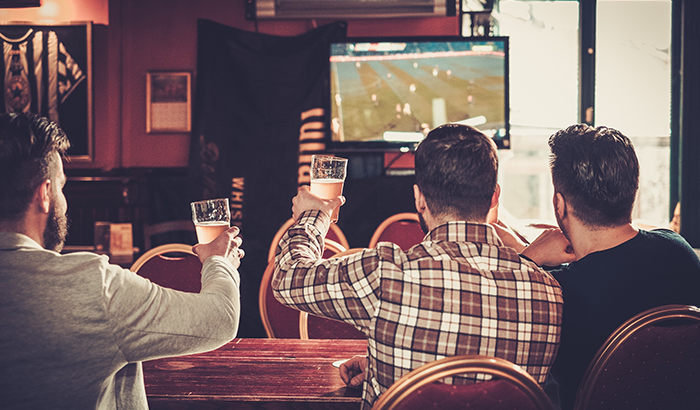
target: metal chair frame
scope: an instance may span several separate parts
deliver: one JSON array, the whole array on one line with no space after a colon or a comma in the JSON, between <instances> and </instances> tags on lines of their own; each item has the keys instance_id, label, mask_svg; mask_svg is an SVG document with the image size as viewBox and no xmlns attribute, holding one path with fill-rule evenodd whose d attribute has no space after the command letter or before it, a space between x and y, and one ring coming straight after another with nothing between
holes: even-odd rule
<instances>
[{"instance_id":1,"label":"metal chair frame","mask_svg":"<svg viewBox=\"0 0 700 410\"><path fill-rule=\"evenodd\" d=\"M299 323L299 331L301 339L309 339L309 328L308 324L309 318L309 312L300 312ZM346 256L361 252L365 249L363 248L351 248L349 249L341 250L330 257L333 258L337 258ZM333 320L331 319L324 319L327 320Z\"/></svg>"},{"instance_id":2,"label":"metal chair frame","mask_svg":"<svg viewBox=\"0 0 700 410\"><path fill-rule=\"evenodd\" d=\"M259 309L262 322L268 338L277 338L269 315L267 303L268 303L268 291L271 285L272 276L274 272L275 263L274 259L269 261L262 277L259 293Z\"/></svg>"},{"instance_id":3,"label":"metal chair frame","mask_svg":"<svg viewBox=\"0 0 700 410\"><path fill-rule=\"evenodd\" d=\"M268 291L271 284L272 277L274 270L275 263L274 256L268 262L268 264L263 274L259 290L259 309L262 322L268 338L276 338L274 327L272 324L268 310ZM331 252L334 254L341 253L346 251L345 247L339 243L327 238L324 241L324 253ZM308 339L308 333L306 338Z\"/></svg>"},{"instance_id":4,"label":"metal chair frame","mask_svg":"<svg viewBox=\"0 0 700 410\"><path fill-rule=\"evenodd\" d=\"M309 327L308 323L310 314L308 312L300 311L299 323L299 327L300 339L305 340L310 339L309 334ZM316 316L317 320L328 321L332 321L335 319L332 319L320 316ZM358 338L365 338L358 329L357 332L357 336L352 338L360 339ZM352 325L347 323L343 323L342 326L348 326L348 331Z\"/></svg>"},{"instance_id":5,"label":"metal chair frame","mask_svg":"<svg viewBox=\"0 0 700 410\"><path fill-rule=\"evenodd\" d=\"M430 362L415 369L398 380L385 392L379 398L373 406L373 410L393 410L401 401L406 399L419 389L429 384L451 376L468 373L488 374L508 381L513 384L527 395L538 409L545 410L553 410L553 406L546 394L535 380L519 366L511 362L501 358L478 355L466 355L449 357Z\"/></svg>"},{"instance_id":6,"label":"metal chair frame","mask_svg":"<svg viewBox=\"0 0 700 410\"><path fill-rule=\"evenodd\" d=\"M614 353L628 340L645 328L665 321L677 319L688 319L700 322L700 308L687 305L667 305L644 311L625 322L614 332L608 338L598 351L589 365L580 384L575 401L574 410L580 410L588 408L595 387L602 373L606 371L609 362Z\"/></svg>"},{"instance_id":7,"label":"metal chair frame","mask_svg":"<svg viewBox=\"0 0 700 410\"><path fill-rule=\"evenodd\" d=\"M274 259L276 251L277 246L283 235L293 224L295 220L291 218L282 225L276 233L271 242L268 254L268 261ZM327 238L343 246L345 249L349 248L348 242L343 232L335 223L331 223L329 233L336 237L337 241L331 238Z\"/></svg>"},{"instance_id":8,"label":"metal chair frame","mask_svg":"<svg viewBox=\"0 0 700 410\"><path fill-rule=\"evenodd\" d=\"M195 228L194 223L190 220L175 220L173 221L169 221L150 224L144 224L143 228L144 238L144 246L145 250L151 250L152 238L155 235L171 232L195 232Z\"/></svg>"},{"instance_id":9,"label":"metal chair frame","mask_svg":"<svg viewBox=\"0 0 700 410\"><path fill-rule=\"evenodd\" d=\"M399 213L391 216L386 219L377 227L370 240L368 247L370 248L374 248L380 240L382 233L386 230L388 226L400 221L412 221L419 222L418 214L414 213L407 212L403 213Z\"/></svg>"},{"instance_id":10,"label":"metal chair frame","mask_svg":"<svg viewBox=\"0 0 700 410\"><path fill-rule=\"evenodd\" d=\"M155 256L170 253L178 252L197 256L192 250L192 246L184 244L176 243L171 244L167 244L161 245L149 250L142 255L134 262L130 268L131 272L137 272L139 268L145 264L149 260Z\"/></svg>"}]
</instances>

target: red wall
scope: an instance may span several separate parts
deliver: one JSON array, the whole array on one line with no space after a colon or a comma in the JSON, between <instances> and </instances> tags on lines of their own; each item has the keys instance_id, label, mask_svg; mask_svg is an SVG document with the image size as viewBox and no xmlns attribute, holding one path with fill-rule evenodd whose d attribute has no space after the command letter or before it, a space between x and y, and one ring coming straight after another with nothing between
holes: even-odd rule
<instances>
[{"instance_id":1,"label":"red wall","mask_svg":"<svg viewBox=\"0 0 700 410\"><path fill-rule=\"evenodd\" d=\"M109 0L109 27L97 27L95 31L94 52L95 138L95 160L90 164L69 164L71 168L180 167L187 165L190 135L186 133L158 134L146 134L146 73L155 70L191 71L194 75L192 83L196 83L196 49L197 19L204 18L245 30L277 35L299 35L330 20L270 20L255 22L244 20L244 0ZM459 35L458 17L441 17L437 18L371 20L367 19L348 20L348 36L449 35Z\"/></svg>"}]
</instances>

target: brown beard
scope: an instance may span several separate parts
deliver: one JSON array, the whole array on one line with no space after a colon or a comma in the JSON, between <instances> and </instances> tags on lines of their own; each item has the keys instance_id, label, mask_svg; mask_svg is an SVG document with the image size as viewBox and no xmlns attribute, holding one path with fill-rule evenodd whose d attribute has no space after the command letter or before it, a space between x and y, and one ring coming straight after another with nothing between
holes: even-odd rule
<instances>
[{"instance_id":1,"label":"brown beard","mask_svg":"<svg viewBox=\"0 0 700 410\"><path fill-rule=\"evenodd\" d=\"M419 223L422 230L426 236L429 232L429 229L425 220L422 215L423 214L417 213L419 219Z\"/></svg>"},{"instance_id":2,"label":"brown beard","mask_svg":"<svg viewBox=\"0 0 700 410\"><path fill-rule=\"evenodd\" d=\"M59 252L62 250L67 236L69 224L68 218L65 214L57 215L56 210L56 201L54 196L51 200L49 213L45 230L43 236L44 248L48 250L52 250Z\"/></svg>"}]
</instances>

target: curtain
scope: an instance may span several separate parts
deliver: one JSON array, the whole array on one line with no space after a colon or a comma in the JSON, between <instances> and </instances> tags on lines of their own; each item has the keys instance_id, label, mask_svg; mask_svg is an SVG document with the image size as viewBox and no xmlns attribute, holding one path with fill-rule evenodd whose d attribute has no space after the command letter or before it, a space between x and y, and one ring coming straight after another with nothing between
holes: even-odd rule
<instances>
[{"instance_id":1,"label":"curtain","mask_svg":"<svg viewBox=\"0 0 700 410\"><path fill-rule=\"evenodd\" d=\"M242 315L239 337L265 337L258 307L258 292L261 277L267 264L267 254L274 234L291 215L291 199L296 194L299 165L299 144L302 113L327 106L329 42L346 37L346 23L338 22L319 27L299 36L287 37L248 32L207 20L198 20L198 54L192 135L189 164L190 196L192 200L229 197L233 224L240 226L246 255L240 266Z\"/></svg>"}]
</instances>

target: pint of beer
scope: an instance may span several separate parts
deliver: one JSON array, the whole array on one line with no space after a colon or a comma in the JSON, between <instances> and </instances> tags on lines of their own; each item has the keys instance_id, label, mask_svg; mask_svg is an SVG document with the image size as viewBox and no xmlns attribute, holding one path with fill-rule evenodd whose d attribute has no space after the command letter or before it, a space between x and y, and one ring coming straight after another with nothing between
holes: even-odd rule
<instances>
[{"instance_id":1,"label":"pint of beer","mask_svg":"<svg viewBox=\"0 0 700 410\"><path fill-rule=\"evenodd\" d=\"M192 217L195 227L199 244L205 244L211 242L222 233L230 227L230 214L228 198L221 198L219 199L213 199L194 202L191 203L192 213Z\"/></svg>"},{"instance_id":2,"label":"pint of beer","mask_svg":"<svg viewBox=\"0 0 700 410\"><path fill-rule=\"evenodd\" d=\"M344 181L346 176L347 164L348 159L322 155L313 155L311 162L311 177L310 192L319 197L325 199L331 199L336 197L342 195ZM338 221L339 207L334 209L331 218L332 223Z\"/></svg>"}]
</instances>

